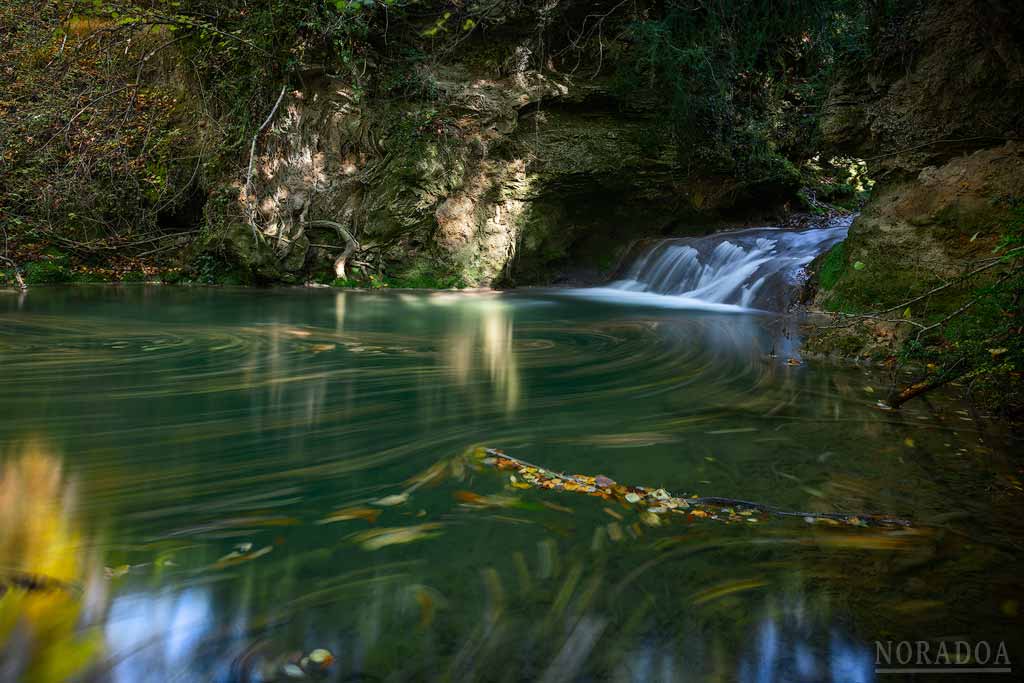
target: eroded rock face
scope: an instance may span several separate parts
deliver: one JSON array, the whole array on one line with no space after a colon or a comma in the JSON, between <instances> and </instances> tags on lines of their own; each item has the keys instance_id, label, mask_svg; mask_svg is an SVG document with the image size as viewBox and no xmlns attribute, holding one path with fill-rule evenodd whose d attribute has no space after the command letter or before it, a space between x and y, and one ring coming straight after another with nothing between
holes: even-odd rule
<instances>
[{"instance_id":1,"label":"eroded rock face","mask_svg":"<svg viewBox=\"0 0 1024 683\"><path fill-rule=\"evenodd\" d=\"M850 259L864 263L866 270L876 263L897 260L916 278L949 278L961 272L964 259L991 251L999 227L1009 214L1010 207L999 200L1020 195L1024 189L1024 143L1008 142L1002 146L981 150L951 159L942 165L925 167L913 178L880 186L858 219L846 249Z\"/></svg>"},{"instance_id":2,"label":"eroded rock face","mask_svg":"<svg viewBox=\"0 0 1024 683\"><path fill-rule=\"evenodd\" d=\"M1020 105L1024 98L1024 14L1016 0L939 0L931 2L903 3L904 8L917 6L892 19L880 34L874 55L860 65L847 65L850 70L831 93L821 125L825 141L840 151L868 160L875 177L914 177L923 167L939 165L949 159L978 149L1001 145L1007 138L1018 137L1024 120Z\"/></svg>"},{"instance_id":3,"label":"eroded rock face","mask_svg":"<svg viewBox=\"0 0 1024 683\"><path fill-rule=\"evenodd\" d=\"M1010 199L1024 197L1024 26L1019 4L995 0L947 0L921 4L882 36L879 52L856 73L850 73L831 95L830 112L822 124L825 137L838 151L865 158L877 183L870 201L850 229L848 241L833 254L830 266L841 271L833 287L819 291L815 302L831 310L881 310L909 299L938 282L966 272L972 260L991 253L1011 213Z\"/></svg>"},{"instance_id":4,"label":"eroded rock face","mask_svg":"<svg viewBox=\"0 0 1024 683\"><path fill-rule=\"evenodd\" d=\"M517 68L502 78L489 77L460 64L435 67L429 76L443 95L444 108L425 117L416 105L386 107L358 97L344 81L324 75L287 94L272 128L261 139L250 193L239 186L238 214L250 217L274 255L253 260L251 250L235 254L262 267L268 279L299 279L306 273L323 270L340 247L331 230L309 227L311 221L328 220L344 224L361 244L351 263L400 275L411 272L453 276L471 286L549 279L552 264L565 261L573 249L610 267L609 254L627 248L630 238L662 232L677 216L712 211L733 198L728 180L705 179L688 187L680 186L674 154L654 103L620 102L602 84L591 81L575 82L566 75Z\"/></svg>"}]
</instances>

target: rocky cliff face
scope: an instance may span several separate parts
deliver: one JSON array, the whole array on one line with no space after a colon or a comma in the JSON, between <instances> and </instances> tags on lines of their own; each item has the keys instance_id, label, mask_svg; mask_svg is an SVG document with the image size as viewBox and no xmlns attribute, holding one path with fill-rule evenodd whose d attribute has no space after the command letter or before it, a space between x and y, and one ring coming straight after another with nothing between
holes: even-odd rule
<instances>
[{"instance_id":1,"label":"rocky cliff face","mask_svg":"<svg viewBox=\"0 0 1024 683\"><path fill-rule=\"evenodd\" d=\"M665 118L664 104L654 95L623 95L612 86L606 70L587 65L585 77L531 54L529 26L500 35L482 59L480 46L464 50L452 58L417 67L413 77L428 96L384 98L363 96L357 78L316 71L305 73L302 85L288 88L271 127L259 139L251 188L230 179L207 209L212 237L200 248L219 252L269 281L302 281L320 273L384 273L409 286L467 285L478 286L549 282L584 270L589 276L610 270L634 238L685 233L688 225L704 227L751 191L781 186L780 204L797 190L795 178L766 177L749 184L725 174L684 169ZM345 251L342 230L348 232L359 245L344 263L336 262Z\"/></svg>"},{"instance_id":2,"label":"rocky cliff face","mask_svg":"<svg viewBox=\"0 0 1024 683\"><path fill-rule=\"evenodd\" d=\"M910 4L882 30L874 57L846 75L832 93L822 125L826 143L843 153L864 158L877 182L870 201L851 228L848 240L819 265L822 275L817 303L830 310L867 311L889 308L971 269L972 260L990 254L1008 219L1014 199L1024 196L1024 17L1017 3L994 0L953 1ZM949 290L925 303L937 310L953 305L964 291ZM891 351L900 334L883 333L883 352ZM846 351L866 348L861 340L846 339ZM827 348L834 334L819 335L815 340Z\"/></svg>"},{"instance_id":3,"label":"rocky cliff face","mask_svg":"<svg viewBox=\"0 0 1024 683\"><path fill-rule=\"evenodd\" d=\"M311 79L306 87L288 92L255 161L255 181L248 195L241 187L234 228L220 236L239 257L271 279L297 279L328 266L338 251L337 230L317 221L341 223L360 243L348 267L388 271L410 280L457 281L472 286L549 280L559 263L608 268L630 239L674 229L681 217L709 216L732 200L729 178L682 178L654 103L624 102L612 96L604 84L531 70L497 78L469 71L464 64L436 69L429 77L442 94L443 108L425 113L420 107L381 109L374 101L360 101L348 82L324 74ZM251 230L237 216L249 216L272 250L258 248L250 241Z\"/></svg>"}]
</instances>

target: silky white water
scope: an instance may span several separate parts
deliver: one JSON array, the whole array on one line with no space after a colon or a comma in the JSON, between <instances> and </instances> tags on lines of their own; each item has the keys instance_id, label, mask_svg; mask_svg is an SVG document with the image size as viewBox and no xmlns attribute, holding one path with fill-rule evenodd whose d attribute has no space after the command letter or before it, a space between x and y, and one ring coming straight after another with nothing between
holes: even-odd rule
<instances>
[{"instance_id":1,"label":"silky white water","mask_svg":"<svg viewBox=\"0 0 1024 683\"><path fill-rule=\"evenodd\" d=\"M718 233L702 237L668 239L659 241L646 248L628 267L623 277L605 287L571 290L572 294L613 302L699 309L713 311L737 311L753 309L783 311L792 303L792 296L803 277L805 266L845 237L853 216L845 216L835 220L826 227L799 231L776 228L757 228Z\"/></svg>"}]
</instances>

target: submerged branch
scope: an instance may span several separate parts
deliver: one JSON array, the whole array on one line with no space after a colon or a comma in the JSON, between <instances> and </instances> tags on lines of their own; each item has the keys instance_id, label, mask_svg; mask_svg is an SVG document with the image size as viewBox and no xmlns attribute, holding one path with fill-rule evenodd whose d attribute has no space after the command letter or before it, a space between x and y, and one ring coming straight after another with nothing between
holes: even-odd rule
<instances>
[{"instance_id":1,"label":"submerged branch","mask_svg":"<svg viewBox=\"0 0 1024 683\"><path fill-rule=\"evenodd\" d=\"M898 392L894 391L892 395L885 401L885 405L896 410L908 401L945 385L963 376L966 372L966 368L959 369L965 358L960 358L954 365L937 377L923 380L914 383Z\"/></svg>"},{"instance_id":2,"label":"submerged branch","mask_svg":"<svg viewBox=\"0 0 1024 683\"><path fill-rule=\"evenodd\" d=\"M508 455L495 448L485 448L481 450L483 464L506 470L514 470L523 478L523 482L514 481L512 485L522 488L556 489L616 500L626 505L643 507L646 514L663 515L670 513L726 521L740 521L757 522L754 511L769 515L801 518L810 523L820 522L856 526L909 527L909 520L874 514L853 514L791 511L756 502L725 497L673 496L663 489L622 485L602 475L593 476L577 474L571 475L555 472Z\"/></svg>"}]
</instances>

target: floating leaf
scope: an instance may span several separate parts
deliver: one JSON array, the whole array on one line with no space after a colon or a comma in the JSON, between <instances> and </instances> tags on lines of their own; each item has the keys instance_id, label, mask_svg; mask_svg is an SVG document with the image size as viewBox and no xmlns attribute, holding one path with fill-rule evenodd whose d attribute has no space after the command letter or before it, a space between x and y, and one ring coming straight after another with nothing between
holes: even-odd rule
<instances>
[{"instance_id":1,"label":"floating leaf","mask_svg":"<svg viewBox=\"0 0 1024 683\"><path fill-rule=\"evenodd\" d=\"M373 551L392 545L403 544L427 539L439 535L436 530L443 526L439 523L427 523L409 527L386 528L370 530L354 535L353 539L360 544L363 549Z\"/></svg>"},{"instance_id":2,"label":"floating leaf","mask_svg":"<svg viewBox=\"0 0 1024 683\"><path fill-rule=\"evenodd\" d=\"M363 520L370 523L375 523L383 511L375 509L360 507L355 507L338 510L327 517L318 521L317 524L328 524L342 521L359 520Z\"/></svg>"},{"instance_id":3,"label":"floating leaf","mask_svg":"<svg viewBox=\"0 0 1024 683\"><path fill-rule=\"evenodd\" d=\"M259 558L270 553L274 549L270 546L267 546L252 552L241 552L237 550L230 553L222 557L210 567L213 569L221 569Z\"/></svg>"},{"instance_id":4,"label":"floating leaf","mask_svg":"<svg viewBox=\"0 0 1024 683\"><path fill-rule=\"evenodd\" d=\"M386 496L375 501L372 503L379 506L395 506L403 504L408 501L409 495L406 491L402 493Z\"/></svg>"},{"instance_id":5,"label":"floating leaf","mask_svg":"<svg viewBox=\"0 0 1024 683\"><path fill-rule=\"evenodd\" d=\"M640 518L643 523L649 526L659 526L661 523L661 518L656 514L649 510L641 513Z\"/></svg>"}]
</instances>

